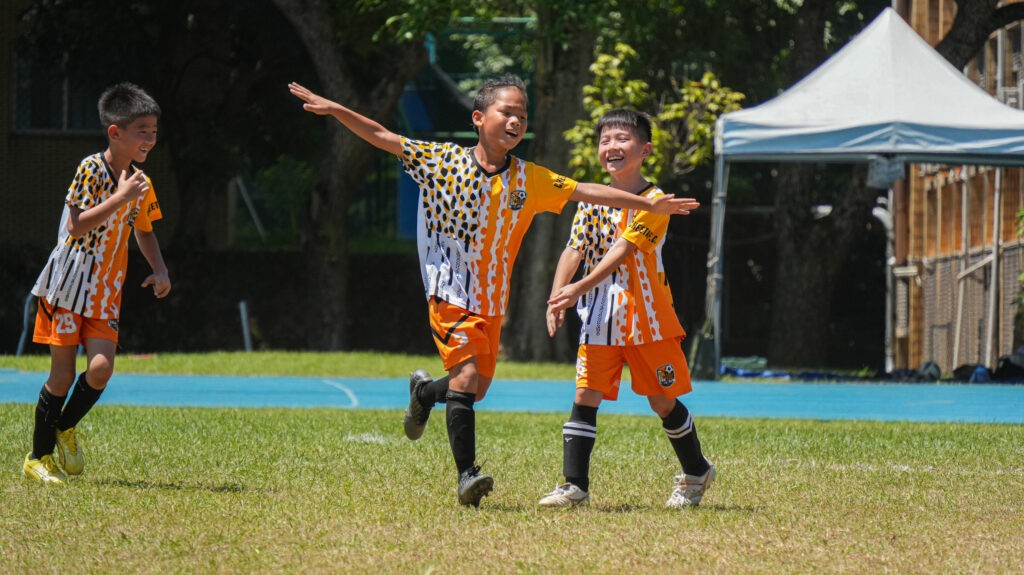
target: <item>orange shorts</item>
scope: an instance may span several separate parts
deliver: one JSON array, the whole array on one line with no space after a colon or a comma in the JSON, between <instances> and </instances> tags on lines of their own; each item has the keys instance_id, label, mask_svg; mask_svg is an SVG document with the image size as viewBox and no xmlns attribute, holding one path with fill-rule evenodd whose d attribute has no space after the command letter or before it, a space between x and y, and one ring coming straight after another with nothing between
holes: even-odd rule
<instances>
[{"instance_id":1,"label":"orange shorts","mask_svg":"<svg viewBox=\"0 0 1024 575\"><path fill-rule=\"evenodd\" d=\"M58 346L72 346L81 344L85 339L94 338L109 340L116 343L118 339L118 320L113 318L105 319L89 318L60 307L54 307L43 298L38 298L37 312L32 342Z\"/></svg>"},{"instance_id":2,"label":"orange shorts","mask_svg":"<svg viewBox=\"0 0 1024 575\"><path fill-rule=\"evenodd\" d=\"M663 395L672 399L692 391L689 369L679 339L670 339L636 346L615 346L584 344L579 346L576 367L576 387L601 391L604 399L615 401L618 396L623 365L629 365L631 374L631 385L634 392L643 396Z\"/></svg>"},{"instance_id":3,"label":"orange shorts","mask_svg":"<svg viewBox=\"0 0 1024 575\"><path fill-rule=\"evenodd\" d=\"M491 379L495 373L503 316L481 316L432 296L429 301L429 320L434 340L443 362L445 370L449 370L456 365L472 358L476 358L478 374Z\"/></svg>"}]
</instances>

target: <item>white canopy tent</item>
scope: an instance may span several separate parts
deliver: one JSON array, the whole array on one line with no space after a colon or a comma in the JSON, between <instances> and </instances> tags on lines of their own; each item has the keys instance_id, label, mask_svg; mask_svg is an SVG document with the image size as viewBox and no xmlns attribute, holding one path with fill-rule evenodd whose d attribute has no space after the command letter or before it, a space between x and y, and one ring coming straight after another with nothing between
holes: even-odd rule
<instances>
[{"instance_id":1,"label":"white canopy tent","mask_svg":"<svg viewBox=\"0 0 1024 575\"><path fill-rule=\"evenodd\" d=\"M714 341L714 373L718 375L721 358L721 305L723 232L729 164L735 162L798 161L829 162L867 162L897 175L882 179L891 181L902 177L904 163L972 164L977 165L1024 165L1024 112L1005 106L964 76L933 49L891 8L887 8L865 29L817 69L782 94L755 107L725 114L716 122L716 160L706 302L706 311Z\"/></svg>"}]
</instances>

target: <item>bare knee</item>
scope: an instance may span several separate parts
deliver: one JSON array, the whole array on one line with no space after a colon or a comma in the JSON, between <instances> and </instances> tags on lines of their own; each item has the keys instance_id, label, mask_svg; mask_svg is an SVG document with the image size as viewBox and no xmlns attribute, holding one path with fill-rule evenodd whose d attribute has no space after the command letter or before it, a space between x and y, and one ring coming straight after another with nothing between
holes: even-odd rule
<instances>
[{"instance_id":1,"label":"bare knee","mask_svg":"<svg viewBox=\"0 0 1024 575\"><path fill-rule=\"evenodd\" d=\"M96 356L89 361L86 373L87 384L96 389L104 389L112 376L113 372L113 361L103 356Z\"/></svg>"},{"instance_id":2,"label":"bare knee","mask_svg":"<svg viewBox=\"0 0 1024 575\"><path fill-rule=\"evenodd\" d=\"M674 408L676 403L676 399L659 395L657 396L650 396L647 398L652 409L659 417L664 418L670 414Z\"/></svg>"}]
</instances>

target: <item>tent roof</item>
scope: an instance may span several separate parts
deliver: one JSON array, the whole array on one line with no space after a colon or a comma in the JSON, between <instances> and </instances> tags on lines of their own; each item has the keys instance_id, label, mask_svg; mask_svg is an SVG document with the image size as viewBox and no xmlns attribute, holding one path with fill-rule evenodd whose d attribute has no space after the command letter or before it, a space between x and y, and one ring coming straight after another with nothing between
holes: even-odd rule
<instances>
[{"instance_id":1,"label":"tent roof","mask_svg":"<svg viewBox=\"0 0 1024 575\"><path fill-rule=\"evenodd\" d=\"M893 9L887 7L871 24L821 66L784 93L760 105L723 115L718 121L715 150L728 161L746 160L755 161L768 160L861 161L884 156L915 162L991 164L1024 164L1024 112L1005 106L968 79L926 43Z\"/></svg>"}]
</instances>

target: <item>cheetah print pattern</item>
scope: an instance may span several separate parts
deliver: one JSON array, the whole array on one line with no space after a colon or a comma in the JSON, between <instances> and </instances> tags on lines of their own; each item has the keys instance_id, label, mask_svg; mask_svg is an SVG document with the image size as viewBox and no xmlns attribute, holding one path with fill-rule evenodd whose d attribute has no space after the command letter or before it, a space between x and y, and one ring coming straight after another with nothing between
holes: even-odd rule
<instances>
[{"instance_id":1,"label":"cheetah print pattern","mask_svg":"<svg viewBox=\"0 0 1024 575\"><path fill-rule=\"evenodd\" d=\"M116 192L118 180L103 158L102 154L94 154L82 160L69 187L58 233L58 240L32 290L33 295L46 298L50 304L92 318L118 320L121 295L127 264L128 240L133 228L152 232L152 221L161 219L162 215L152 187L145 196L122 206L98 226L80 237L71 236L67 228L71 205L85 211L100 204Z\"/></svg>"},{"instance_id":2,"label":"cheetah print pattern","mask_svg":"<svg viewBox=\"0 0 1024 575\"><path fill-rule=\"evenodd\" d=\"M495 174L488 174L479 167L470 150L451 143L422 142L403 138L402 166L419 187L418 224L417 236L422 278L427 298L436 297L477 314L491 316L503 315L508 302L509 280L522 239L534 216L541 211L560 211L575 188L575 182L510 155L506 168Z\"/></svg>"}]
</instances>

